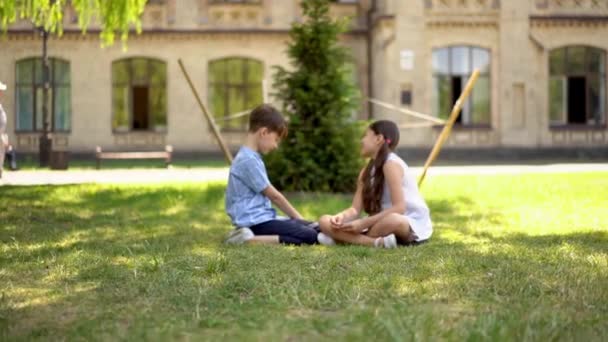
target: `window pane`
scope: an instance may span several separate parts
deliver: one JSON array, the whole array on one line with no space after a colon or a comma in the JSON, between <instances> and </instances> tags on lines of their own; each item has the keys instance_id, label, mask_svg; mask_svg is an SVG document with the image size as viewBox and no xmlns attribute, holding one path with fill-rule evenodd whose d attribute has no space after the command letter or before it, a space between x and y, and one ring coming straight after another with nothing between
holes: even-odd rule
<instances>
[{"instance_id":1,"label":"window pane","mask_svg":"<svg viewBox=\"0 0 608 342\"><path fill-rule=\"evenodd\" d=\"M18 84L32 84L33 80L34 65L34 61L33 59L22 61L17 63L17 71L16 80Z\"/></svg>"},{"instance_id":2,"label":"window pane","mask_svg":"<svg viewBox=\"0 0 608 342\"><path fill-rule=\"evenodd\" d=\"M464 124L472 124L472 99L470 95L463 104L462 107L461 113L462 119L461 123ZM466 86L470 77L470 76L466 77L462 77L461 80L461 86L460 84L461 91L458 95L459 98Z\"/></svg>"},{"instance_id":3,"label":"window pane","mask_svg":"<svg viewBox=\"0 0 608 342\"><path fill-rule=\"evenodd\" d=\"M151 119L153 127L166 126L167 122L167 95L166 88L162 87L150 87L150 97Z\"/></svg>"},{"instance_id":4,"label":"window pane","mask_svg":"<svg viewBox=\"0 0 608 342\"><path fill-rule=\"evenodd\" d=\"M473 51L473 69L478 69L482 73L489 73L490 71L490 55L488 50L479 48L474 48Z\"/></svg>"},{"instance_id":5,"label":"window pane","mask_svg":"<svg viewBox=\"0 0 608 342\"><path fill-rule=\"evenodd\" d=\"M239 112L246 111L250 111L256 107L263 103L263 90L261 83L258 85L251 85L245 88L243 95L243 109ZM244 116L235 120L239 128L245 128L248 124L249 116Z\"/></svg>"},{"instance_id":6,"label":"window pane","mask_svg":"<svg viewBox=\"0 0 608 342\"><path fill-rule=\"evenodd\" d=\"M17 87L17 124L16 126L17 130L33 130L33 101L34 103L33 94L33 89L30 85L25 87Z\"/></svg>"},{"instance_id":7,"label":"window pane","mask_svg":"<svg viewBox=\"0 0 608 342\"><path fill-rule=\"evenodd\" d=\"M564 95L566 86L565 77L555 76L556 77L551 77L549 85L549 96L550 118L550 123L555 124L561 124L565 123L566 112L565 114L566 102L565 104L566 99Z\"/></svg>"},{"instance_id":8,"label":"window pane","mask_svg":"<svg viewBox=\"0 0 608 342\"><path fill-rule=\"evenodd\" d=\"M129 68L128 61L120 61L112 63L112 80L113 84L117 85L122 84L124 85L129 84Z\"/></svg>"},{"instance_id":9,"label":"window pane","mask_svg":"<svg viewBox=\"0 0 608 342\"><path fill-rule=\"evenodd\" d=\"M70 83L70 66L68 62L61 61L56 59L55 63L54 74L54 83L57 84L62 84L66 85Z\"/></svg>"},{"instance_id":10,"label":"window pane","mask_svg":"<svg viewBox=\"0 0 608 342\"><path fill-rule=\"evenodd\" d=\"M487 76L480 76L477 81L475 85L472 93L473 111L472 124L490 124L490 114L491 110L490 101L491 96L490 93L490 78Z\"/></svg>"},{"instance_id":11,"label":"window pane","mask_svg":"<svg viewBox=\"0 0 608 342\"><path fill-rule=\"evenodd\" d=\"M219 60L221 61L216 61L209 63L209 80L207 80L211 83L224 82L226 81L226 67L227 65L226 60Z\"/></svg>"},{"instance_id":12,"label":"window pane","mask_svg":"<svg viewBox=\"0 0 608 342\"><path fill-rule=\"evenodd\" d=\"M54 120L54 126L56 131L66 131L70 129L70 87L55 87L55 97Z\"/></svg>"},{"instance_id":13,"label":"window pane","mask_svg":"<svg viewBox=\"0 0 608 342\"><path fill-rule=\"evenodd\" d=\"M259 85L249 86L246 91L246 98L245 105L243 110L251 110L263 103L263 89L261 83ZM244 116L239 119L241 127L247 127L249 118L249 116Z\"/></svg>"},{"instance_id":14,"label":"window pane","mask_svg":"<svg viewBox=\"0 0 608 342\"><path fill-rule=\"evenodd\" d=\"M433 69L434 73L447 74L449 73L449 61L448 56L449 48L440 48L442 49L437 49L433 51Z\"/></svg>"},{"instance_id":15,"label":"window pane","mask_svg":"<svg viewBox=\"0 0 608 342\"><path fill-rule=\"evenodd\" d=\"M209 89L208 100L212 109L213 115L219 119L251 109L263 102L263 95L262 82L264 75L264 63L252 59L240 58L227 58L221 60L210 62L208 74ZM240 129L245 128L249 119L245 116L236 119L224 121L218 120L218 126Z\"/></svg>"},{"instance_id":16,"label":"window pane","mask_svg":"<svg viewBox=\"0 0 608 342\"><path fill-rule=\"evenodd\" d=\"M262 87L261 83L257 85L248 86L246 90L246 97L245 110L249 110L254 108L261 104L263 101L263 94Z\"/></svg>"},{"instance_id":17,"label":"window pane","mask_svg":"<svg viewBox=\"0 0 608 342\"><path fill-rule=\"evenodd\" d=\"M112 94L113 98L113 118L112 125L113 129L120 127L129 127L129 86L114 86Z\"/></svg>"},{"instance_id":18,"label":"window pane","mask_svg":"<svg viewBox=\"0 0 608 342\"><path fill-rule=\"evenodd\" d=\"M165 86L166 82L166 75L167 71L166 67L166 63L158 61L152 61L151 64L151 71L150 80L151 84Z\"/></svg>"},{"instance_id":19,"label":"window pane","mask_svg":"<svg viewBox=\"0 0 608 342\"><path fill-rule=\"evenodd\" d=\"M233 84L243 84L245 80L244 77L244 59L239 59L233 58L235 59L229 59L227 63L228 79L228 83Z\"/></svg>"},{"instance_id":20,"label":"window pane","mask_svg":"<svg viewBox=\"0 0 608 342\"><path fill-rule=\"evenodd\" d=\"M451 74L458 74L463 75L471 73L470 58L470 48L466 47L452 47L451 50Z\"/></svg>"},{"instance_id":21,"label":"window pane","mask_svg":"<svg viewBox=\"0 0 608 342\"><path fill-rule=\"evenodd\" d=\"M235 87L230 87L228 93L228 111L230 115L232 115L247 109L245 106L244 97L244 93L242 89ZM242 128L243 120L230 120L226 126L227 127Z\"/></svg>"},{"instance_id":22,"label":"window pane","mask_svg":"<svg viewBox=\"0 0 608 342\"><path fill-rule=\"evenodd\" d=\"M444 119L448 119L451 109L451 78L447 76L434 76L433 102L433 114L438 117Z\"/></svg>"},{"instance_id":23,"label":"window pane","mask_svg":"<svg viewBox=\"0 0 608 342\"><path fill-rule=\"evenodd\" d=\"M243 90L237 87L230 87L228 93L228 113L231 115L242 111L247 109L249 109L245 107L245 95Z\"/></svg>"},{"instance_id":24,"label":"window pane","mask_svg":"<svg viewBox=\"0 0 608 342\"><path fill-rule=\"evenodd\" d=\"M215 85L209 88L209 102L211 103L212 113L213 116L220 119L227 115L228 115L226 105L227 96L226 92L225 87L219 85ZM219 121L217 125L223 126L223 122Z\"/></svg>"},{"instance_id":25,"label":"window pane","mask_svg":"<svg viewBox=\"0 0 608 342\"><path fill-rule=\"evenodd\" d=\"M606 92L605 85L605 81L604 77L599 74L588 77L589 83L589 93L590 109L589 113L588 122L592 124L600 124L604 122L605 112L605 96Z\"/></svg>"},{"instance_id":26,"label":"window pane","mask_svg":"<svg viewBox=\"0 0 608 342\"><path fill-rule=\"evenodd\" d=\"M603 50L595 48L589 48L588 53L588 70L591 72L595 72L604 73L606 64L605 57L605 53Z\"/></svg>"},{"instance_id":27,"label":"window pane","mask_svg":"<svg viewBox=\"0 0 608 342\"><path fill-rule=\"evenodd\" d=\"M585 58L586 48L584 47L573 46L567 48L567 60L566 73L585 73Z\"/></svg>"},{"instance_id":28,"label":"window pane","mask_svg":"<svg viewBox=\"0 0 608 342\"><path fill-rule=\"evenodd\" d=\"M139 84L148 84L148 60L143 58L136 58L131 60L132 76L132 82Z\"/></svg>"},{"instance_id":29,"label":"window pane","mask_svg":"<svg viewBox=\"0 0 608 342\"><path fill-rule=\"evenodd\" d=\"M250 83L261 83L263 76L264 71L263 68L263 63L253 60L249 60L248 63L249 71L248 69L247 82Z\"/></svg>"},{"instance_id":30,"label":"window pane","mask_svg":"<svg viewBox=\"0 0 608 342\"><path fill-rule=\"evenodd\" d=\"M549 61L550 65L550 75L562 75L565 71L565 56L566 48L561 48L551 51Z\"/></svg>"}]
</instances>

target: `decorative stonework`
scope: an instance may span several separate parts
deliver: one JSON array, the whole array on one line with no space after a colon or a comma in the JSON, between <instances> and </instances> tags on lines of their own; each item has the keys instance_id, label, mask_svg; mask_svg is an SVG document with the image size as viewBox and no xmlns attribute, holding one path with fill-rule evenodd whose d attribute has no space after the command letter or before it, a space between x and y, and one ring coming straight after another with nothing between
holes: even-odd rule
<instances>
[{"instance_id":1,"label":"decorative stonework","mask_svg":"<svg viewBox=\"0 0 608 342\"><path fill-rule=\"evenodd\" d=\"M554 146L565 146L569 147L586 146L598 146L604 144L607 138L607 132L603 129L591 129L587 130L575 129L567 130L569 129L560 129L558 130L554 130L550 132L551 140L551 144Z\"/></svg>"},{"instance_id":2,"label":"decorative stonework","mask_svg":"<svg viewBox=\"0 0 608 342\"><path fill-rule=\"evenodd\" d=\"M595 144L600 144L604 142L604 136L605 136L604 132L594 132L592 135L592 142Z\"/></svg>"},{"instance_id":3,"label":"decorative stonework","mask_svg":"<svg viewBox=\"0 0 608 342\"><path fill-rule=\"evenodd\" d=\"M39 143L40 133L16 133L16 150L23 152L37 152L39 149ZM58 150L62 151L69 150L69 133L54 133L52 138L53 140L53 150Z\"/></svg>"},{"instance_id":4,"label":"decorative stonework","mask_svg":"<svg viewBox=\"0 0 608 342\"><path fill-rule=\"evenodd\" d=\"M208 25L215 27L228 27L232 28L239 27L260 27L264 24L263 11L263 4L261 3L210 3L207 7L207 11ZM205 22L201 22L201 24L205 24Z\"/></svg>"},{"instance_id":5,"label":"decorative stonework","mask_svg":"<svg viewBox=\"0 0 608 342\"><path fill-rule=\"evenodd\" d=\"M427 25L433 27L456 26L470 26L477 27L490 26L497 27L498 25L500 10L500 0L425 0L425 13Z\"/></svg>"},{"instance_id":6,"label":"decorative stonework","mask_svg":"<svg viewBox=\"0 0 608 342\"><path fill-rule=\"evenodd\" d=\"M117 147L123 147L127 148L132 146L135 147L148 147L152 148L166 145L166 133L150 132L131 132L127 133L120 133L114 134L114 142Z\"/></svg>"},{"instance_id":7,"label":"decorative stonework","mask_svg":"<svg viewBox=\"0 0 608 342\"><path fill-rule=\"evenodd\" d=\"M425 8L427 13L436 14L446 14L459 15L463 14L494 13L500 10L500 0L425 0Z\"/></svg>"},{"instance_id":8,"label":"decorative stonework","mask_svg":"<svg viewBox=\"0 0 608 342\"><path fill-rule=\"evenodd\" d=\"M166 15L168 24L171 25L175 24L176 20L177 10L177 0L168 0L167 3Z\"/></svg>"},{"instance_id":9,"label":"decorative stonework","mask_svg":"<svg viewBox=\"0 0 608 342\"><path fill-rule=\"evenodd\" d=\"M335 3L331 4L330 11L330 15L335 18L350 18L352 27L362 26L363 22L364 16L361 15L359 7L357 3Z\"/></svg>"},{"instance_id":10,"label":"decorative stonework","mask_svg":"<svg viewBox=\"0 0 608 342\"><path fill-rule=\"evenodd\" d=\"M595 17L608 15L608 0L536 0L532 2L532 16L591 16Z\"/></svg>"},{"instance_id":11,"label":"decorative stonework","mask_svg":"<svg viewBox=\"0 0 608 342\"><path fill-rule=\"evenodd\" d=\"M78 27L78 22L79 18L78 15L73 7L73 6L70 5L66 6L66 7L63 19L64 28Z\"/></svg>"},{"instance_id":12,"label":"decorative stonework","mask_svg":"<svg viewBox=\"0 0 608 342\"><path fill-rule=\"evenodd\" d=\"M334 3L330 4L330 9L329 14L334 18L350 18L351 29L364 27L366 23L366 16L365 12L361 9L360 4L356 2L349 3ZM295 10L294 21L298 22L302 22L303 15L302 10L300 6L296 6Z\"/></svg>"},{"instance_id":13,"label":"decorative stonework","mask_svg":"<svg viewBox=\"0 0 608 342\"><path fill-rule=\"evenodd\" d=\"M537 27L552 27L556 26L567 27L595 27L608 25L608 0L536 0L532 2L531 14L530 17L532 26Z\"/></svg>"},{"instance_id":14,"label":"decorative stonework","mask_svg":"<svg viewBox=\"0 0 608 342\"><path fill-rule=\"evenodd\" d=\"M573 11L588 10L592 11L603 10L608 10L608 0L536 0L534 5L537 10L544 11L549 11L553 12L558 11L564 11L569 12Z\"/></svg>"},{"instance_id":15,"label":"decorative stonework","mask_svg":"<svg viewBox=\"0 0 608 342\"><path fill-rule=\"evenodd\" d=\"M584 27L595 28L608 26L608 15L604 16L597 16L599 17L588 15L589 16L581 15L572 16L560 15L556 16L544 15L535 15L530 17L530 26L533 27L545 28L560 27Z\"/></svg>"},{"instance_id":16,"label":"decorative stonework","mask_svg":"<svg viewBox=\"0 0 608 342\"><path fill-rule=\"evenodd\" d=\"M430 28L440 28L459 27L482 28L491 28L496 29L500 26L497 18L480 17L470 16L465 17L439 17L427 18L426 25Z\"/></svg>"},{"instance_id":17,"label":"decorative stonework","mask_svg":"<svg viewBox=\"0 0 608 342\"><path fill-rule=\"evenodd\" d=\"M474 147L482 148L499 146L500 145L497 131L490 129L479 129L458 127L450 134L446 142L446 146L458 148L460 147L471 148L476 148ZM442 130L434 130L434 134L433 142L435 141Z\"/></svg>"},{"instance_id":18,"label":"decorative stonework","mask_svg":"<svg viewBox=\"0 0 608 342\"><path fill-rule=\"evenodd\" d=\"M567 139L566 138L566 133L562 131L557 131L559 132L553 132L552 136L552 140L553 144L561 145L566 143Z\"/></svg>"},{"instance_id":19,"label":"decorative stonework","mask_svg":"<svg viewBox=\"0 0 608 342\"><path fill-rule=\"evenodd\" d=\"M142 24L143 28L162 28L166 27L167 21L167 5L163 3L151 3L146 6L142 19Z\"/></svg>"}]
</instances>

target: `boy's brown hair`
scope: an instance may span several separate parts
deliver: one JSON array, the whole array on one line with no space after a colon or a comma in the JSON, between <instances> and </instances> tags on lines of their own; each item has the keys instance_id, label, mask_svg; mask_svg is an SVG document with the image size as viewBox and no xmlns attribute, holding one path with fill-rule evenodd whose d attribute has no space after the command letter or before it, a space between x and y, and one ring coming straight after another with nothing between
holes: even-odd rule
<instances>
[{"instance_id":1,"label":"boy's brown hair","mask_svg":"<svg viewBox=\"0 0 608 342\"><path fill-rule=\"evenodd\" d=\"M263 104L253 109L250 115L249 124L249 133L255 133L260 129L265 127L269 130L278 134L281 139L287 136L288 131L286 121L278 110L272 106L267 104Z\"/></svg>"}]
</instances>

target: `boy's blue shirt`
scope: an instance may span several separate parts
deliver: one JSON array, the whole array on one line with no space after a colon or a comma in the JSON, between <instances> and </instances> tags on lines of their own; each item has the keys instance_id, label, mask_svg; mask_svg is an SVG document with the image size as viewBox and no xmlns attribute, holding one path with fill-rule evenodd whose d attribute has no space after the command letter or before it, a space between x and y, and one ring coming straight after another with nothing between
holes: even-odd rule
<instances>
[{"instance_id":1,"label":"boy's blue shirt","mask_svg":"<svg viewBox=\"0 0 608 342\"><path fill-rule=\"evenodd\" d=\"M269 181L264 163L260 154L243 145L238 152L230 168L228 183L226 190L225 203L226 212L231 218L233 225L240 227L248 227L276 219L276 211L272 208L271 201L261 192L272 184Z\"/></svg>"}]
</instances>

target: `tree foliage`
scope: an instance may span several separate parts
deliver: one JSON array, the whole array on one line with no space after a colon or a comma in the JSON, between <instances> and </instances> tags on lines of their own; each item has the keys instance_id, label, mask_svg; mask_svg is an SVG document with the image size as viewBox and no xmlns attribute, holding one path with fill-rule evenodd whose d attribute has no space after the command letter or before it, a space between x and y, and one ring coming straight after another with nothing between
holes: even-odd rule
<instances>
[{"instance_id":1,"label":"tree foliage","mask_svg":"<svg viewBox=\"0 0 608 342\"><path fill-rule=\"evenodd\" d=\"M267 157L267 162L270 178L278 188L287 190L348 192L354 190L358 173L363 162L359 155L361 127L353 118L359 106L360 95L354 79L353 63L348 50L339 44L339 36L346 31L348 22L332 19L329 14L329 0L306 0L301 3L305 21L293 25L290 34L290 41L288 45L288 56L292 65L291 71L277 66L274 78L275 96L281 101L283 113L289 118L289 136L277 151Z\"/></svg>"},{"instance_id":2,"label":"tree foliage","mask_svg":"<svg viewBox=\"0 0 608 342\"><path fill-rule=\"evenodd\" d=\"M120 35L121 40L125 43L132 28L141 33L141 16L148 0L0 0L0 27L3 31L7 30L8 26L20 19L30 20L35 27L43 27L49 32L59 35L63 34L63 17L68 6L72 6L77 14L79 26L84 34L94 19L98 22L101 30L100 35L103 44L110 45L114 43L116 34Z\"/></svg>"}]
</instances>

